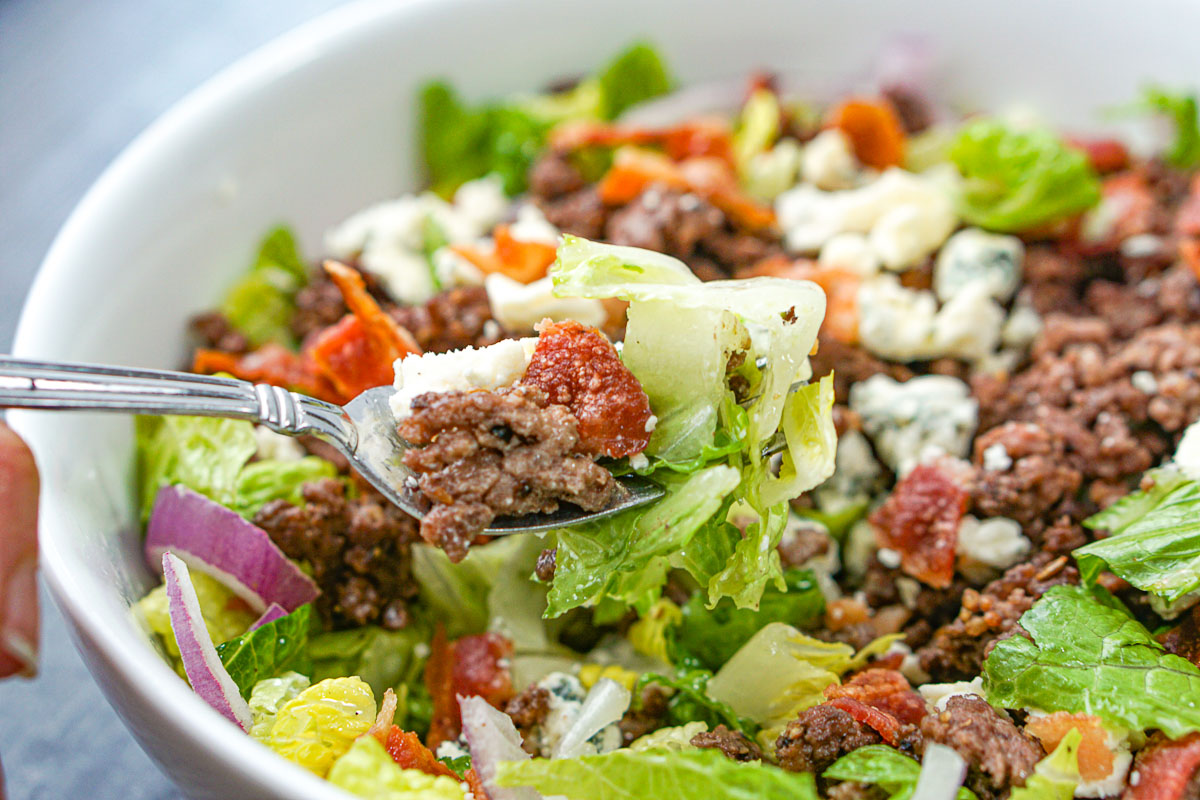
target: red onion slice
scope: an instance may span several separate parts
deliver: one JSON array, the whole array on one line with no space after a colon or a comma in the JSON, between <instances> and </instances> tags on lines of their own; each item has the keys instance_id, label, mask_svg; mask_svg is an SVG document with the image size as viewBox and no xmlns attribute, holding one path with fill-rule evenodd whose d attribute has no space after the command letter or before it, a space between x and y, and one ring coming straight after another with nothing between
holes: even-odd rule
<instances>
[{"instance_id":1,"label":"red onion slice","mask_svg":"<svg viewBox=\"0 0 1200 800\"><path fill-rule=\"evenodd\" d=\"M260 613L273 602L290 612L316 598L320 591L315 583L273 543L266 532L220 504L182 485L164 486L159 492L148 524L145 552L149 563L157 564L168 550L189 564L207 573L224 584Z\"/></svg>"},{"instance_id":2,"label":"red onion slice","mask_svg":"<svg viewBox=\"0 0 1200 800\"><path fill-rule=\"evenodd\" d=\"M192 584L186 563L167 551L161 558L167 594L170 624L177 641L184 670L194 691L220 714L241 727L243 731L248 731L251 724L251 711L232 678L222 664L204 622L195 590Z\"/></svg>"},{"instance_id":3,"label":"red onion slice","mask_svg":"<svg viewBox=\"0 0 1200 800\"><path fill-rule=\"evenodd\" d=\"M258 619L249 626L248 631L253 631L266 624L281 618L289 612L277 603L272 602Z\"/></svg>"},{"instance_id":4,"label":"red onion slice","mask_svg":"<svg viewBox=\"0 0 1200 800\"><path fill-rule=\"evenodd\" d=\"M462 729L469 746L472 766L482 782L490 800L542 800L541 794L531 787L502 787L495 783L497 764L502 761L517 761L529 759L530 755L521 748L522 738L508 715L494 708L479 696L464 697L459 696L462 724Z\"/></svg>"}]
</instances>

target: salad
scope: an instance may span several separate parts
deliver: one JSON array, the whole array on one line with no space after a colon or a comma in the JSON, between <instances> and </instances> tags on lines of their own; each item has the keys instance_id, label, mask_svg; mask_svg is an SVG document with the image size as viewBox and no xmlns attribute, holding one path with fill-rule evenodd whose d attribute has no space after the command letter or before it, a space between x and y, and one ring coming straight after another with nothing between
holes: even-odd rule
<instances>
[{"instance_id":1,"label":"salad","mask_svg":"<svg viewBox=\"0 0 1200 800\"><path fill-rule=\"evenodd\" d=\"M1195 97L1155 87L1127 110L1170 123L1174 138L1153 155L1011 114L954 113L927 93L917 72L884 75L842 98L792 98L768 75L753 76L729 114L679 114L670 71L651 45L635 44L589 77L539 92L472 104L440 81L420 92L422 156L430 188L369 207L327 231L320 263L303 258L286 226L268 232L249 268L212 311L194 319L194 370L277 384L342 404L368 388L394 385L391 407L428 514L418 521L386 503L324 442L288 439L242 421L139 417L136 442L147 560L164 579L133 608L169 661L207 703L258 742L356 796L430 800L714 798L1196 798L1200 792L1200 129ZM634 473L663 487L661 501L548 534L491 538L482 532L499 516L607 506Z\"/></svg>"}]
</instances>

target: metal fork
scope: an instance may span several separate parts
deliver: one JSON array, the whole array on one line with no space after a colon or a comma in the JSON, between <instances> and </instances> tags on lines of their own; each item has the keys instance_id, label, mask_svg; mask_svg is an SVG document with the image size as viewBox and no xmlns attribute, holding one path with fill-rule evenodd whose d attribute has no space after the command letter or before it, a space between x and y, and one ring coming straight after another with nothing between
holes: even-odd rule
<instances>
[{"instance_id":1,"label":"metal fork","mask_svg":"<svg viewBox=\"0 0 1200 800\"><path fill-rule=\"evenodd\" d=\"M387 386L368 390L343 407L270 385L225 378L170 371L39 361L0 355L0 408L121 412L137 414L208 416L248 420L289 436L312 435L325 440L346 456L356 470L389 500L411 515L421 518L429 508L417 489L417 475L400 461L408 446L398 435L388 401L393 389ZM486 532L495 535L548 531L597 519L658 500L664 493L661 487L646 479L631 474L617 479L625 491L617 492L609 505L596 513L563 503L555 513L497 518Z\"/></svg>"}]
</instances>

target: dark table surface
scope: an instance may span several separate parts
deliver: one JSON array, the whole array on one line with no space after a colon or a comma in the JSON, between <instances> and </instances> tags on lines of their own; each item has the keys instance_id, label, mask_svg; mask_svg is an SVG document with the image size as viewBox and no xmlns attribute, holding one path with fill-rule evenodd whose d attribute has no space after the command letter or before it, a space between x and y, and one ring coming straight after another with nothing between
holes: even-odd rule
<instances>
[{"instance_id":1,"label":"dark table surface","mask_svg":"<svg viewBox=\"0 0 1200 800\"><path fill-rule=\"evenodd\" d=\"M9 351L24 296L54 235L89 185L132 138L188 91L257 46L338 3L333 0L0 0L0 248L0 353ZM9 799L85 797L94 800L174 798L180 795L135 744L98 690L68 638L63 621L43 591L42 658L39 677L31 681L14 680L0 684L0 745Z\"/></svg>"}]
</instances>

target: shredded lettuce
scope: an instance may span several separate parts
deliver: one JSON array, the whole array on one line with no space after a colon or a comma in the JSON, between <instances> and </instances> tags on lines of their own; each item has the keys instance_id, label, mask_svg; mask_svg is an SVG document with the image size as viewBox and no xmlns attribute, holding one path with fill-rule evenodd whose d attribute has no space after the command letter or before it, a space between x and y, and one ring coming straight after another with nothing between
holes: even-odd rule
<instances>
[{"instance_id":1,"label":"shredded lettuce","mask_svg":"<svg viewBox=\"0 0 1200 800\"><path fill-rule=\"evenodd\" d=\"M1172 123L1174 130L1174 137L1164 156L1169 164L1184 169L1192 168L1200 164L1200 114L1195 93L1172 91L1160 86L1151 86L1144 89L1142 101L1138 106L1148 111L1165 116Z\"/></svg>"},{"instance_id":2,"label":"shredded lettuce","mask_svg":"<svg viewBox=\"0 0 1200 800\"><path fill-rule=\"evenodd\" d=\"M850 645L820 641L804 634L792 626L779 622L772 622L761 629L730 658L707 685L707 693L711 698L727 704L737 713L764 727L769 735L777 734L804 709L824 701L824 688L839 682L842 674L863 664L871 657L885 651L898 636L880 638L856 654Z\"/></svg>"},{"instance_id":3,"label":"shredded lettuce","mask_svg":"<svg viewBox=\"0 0 1200 800\"><path fill-rule=\"evenodd\" d=\"M284 672L277 677L260 680L251 690L248 701L252 714L252 724L249 733L254 739L269 745L270 733L279 710L311 685L309 678L296 672Z\"/></svg>"},{"instance_id":4,"label":"shredded lettuce","mask_svg":"<svg viewBox=\"0 0 1200 800\"><path fill-rule=\"evenodd\" d=\"M267 459L248 464L238 473L229 507L248 519L252 518L262 507L272 500L284 499L296 506L303 504L302 487L307 482L338 476L336 468L330 461L314 456L307 456L294 460L279 460Z\"/></svg>"},{"instance_id":5,"label":"shredded lettuce","mask_svg":"<svg viewBox=\"0 0 1200 800\"><path fill-rule=\"evenodd\" d=\"M603 755L554 760L537 759L499 763L496 781L503 786L531 786L544 795L562 795L574 800L642 800L646 798L675 797L691 800L818 800L812 774L790 772L759 762L738 763L713 750L689 750L675 751L622 749Z\"/></svg>"},{"instance_id":6,"label":"shredded lettuce","mask_svg":"<svg viewBox=\"0 0 1200 800\"><path fill-rule=\"evenodd\" d=\"M250 270L232 286L221 303L221 310L233 327L246 336L254 347L270 341L289 346L295 343L290 328L290 322L295 310L295 294L307 284L307 270L290 229L280 226L269 231L260 244L256 259Z\"/></svg>"},{"instance_id":7,"label":"shredded lettuce","mask_svg":"<svg viewBox=\"0 0 1200 800\"><path fill-rule=\"evenodd\" d=\"M224 505L233 504L237 477L246 463L257 450L252 424L243 421L202 417L170 417L138 416L135 422L138 463L138 481L141 488L142 520L148 519L159 489L165 485L182 484Z\"/></svg>"},{"instance_id":8,"label":"shredded lettuce","mask_svg":"<svg viewBox=\"0 0 1200 800\"><path fill-rule=\"evenodd\" d=\"M979 118L964 125L950 147L949 156L966 180L959 210L966 220L987 229L1008 232L1024 231L1057 221L1095 205L1100 200L1100 183L1085 154L1067 146L1058 135L1046 129L1016 130L995 119Z\"/></svg>"},{"instance_id":9,"label":"shredded lettuce","mask_svg":"<svg viewBox=\"0 0 1200 800\"><path fill-rule=\"evenodd\" d=\"M286 615L218 645L216 653L245 698L249 697L254 686L263 680L287 671L311 674L312 664L308 652L308 637L312 622L312 606L307 604Z\"/></svg>"},{"instance_id":10,"label":"shredded lettuce","mask_svg":"<svg viewBox=\"0 0 1200 800\"><path fill-rule=\"evenodd\" d=\"M790 393L791 387L812 377L808 360L825 307L822 290L808 282L767 278L703 283L680 260L636 248L605 245L566 235L551 273L558 297L620 298L630 302L622 359L641 383L659 420L647 449L652 477L664 485L668 496L649 511L636 510L593 525L559 533L558 569L550 596L552 614L610 597L647 610L657 597L669 566L684 568L706 586L710 606L729 596L738 607L755 608L768 582L785 588L776 551L786 520L786 501L817 485L832 473L836 442L832 422L832 381L828 378ZM743 534L724 519L733 501L745 502L760 518ZM787 440L778 470L761 452L781 428ZM658 508L685 515L686 525L675 523L659 534ZM747 398L742 408L729 384L730 374L739 375Z\"/></svg>"},{"instance_id":11,"label":"shredded lettuce","mask_svg":"<svg viewBox=\"0 0 1200 800\"><path fill-rule=\"evenodd\" d=\"M574 119L610 119L635 104L667 92L672 84L656 50L642 42L621 53L595 77L587 79L571 90L527 97L515 96L504 101L468 106L450 85L441 80L425 84L420 97L420 135L423 159L434 192L448 198L462 183L491 174L499 175L509 196L525 191L528 169L543 148L548 131L557 123Z\"/></svg>"},{"instance_id":12,"label":"shredded lettuce","mask_svg":"<svg viewBox=\"0 0 1200 800\"><path fill-rule=\"evenodd\" d=\"M463 800L465 793L464 785L447 776L434 776L417 769L405 769L398 766L380 743L372 736L362 736L334 763L327 776L330 783L354 795L373 800Z\"/></svg>"},{"instance_id":13,"label":"shredded lettuce","mask_svg":"<svg viewBox=\"0 0 1200 800\"><path fill-rule=\"evenodd\" d=\"M1200 589L1200 485L1169 466L1151 472L1154 483L1150 488L1132 493L1105 510L1085 520L1086 527L1110 531L1110 535L1078 549L1073 553L1084 581L1093 582L1105 568L1144 591L1156 596L1167 606Z\"/></svg>"},{"instance_id":14,"label":"shredded lettuce","mask_svg":"<svg viewBox=\"0 0 1200 800\"><path fill-rule=\"evenodd\" d=\"M1078 764L1078 750L1082 736L1077 728L1071 728L1062 739L1054 751L1038 762L1032 775L1027 778L1024 787L1014 787L1009 800L1071 800L1081 779Z\"/></svg>"},{"instance_id":15,"label":"shredded lettuce","mask_svg":"<svg viewBox=\"0 0 1200 800\"><path fill-rule=\"evenodd\" d=\"M710 729L722 724L751 736L757 732L758 727L753 720L739 716L729 705L712 697L706 689L713 676L712 672L706 669L681 669L674 678L654 673L647 673L640 678L635 688L634 695L640 697L641 691L646 685L654 684L673 691L668 704L667 725L677 726L699 721L707 724Z\"/></svg>"},{"instance_id":16,"label":"shredded lettuce","mask_svg":"<svg viewBox=\"0 0 1200 800\"><path fill-rule=\"evenodd\" d=\"M1112 724L1135 730L1160 729L1173 739L1200 728L1200 669L1183 658L1169 654L1117 599L1100 587L1054 586L1019 620L1020 627L1030 636L1014 636L997 643L983 664L984 689L989 703L1006 708L1032 707L1050 711L1093 714Z\"/></svg>"},{"instance_id":17,"label":"shredded lettuce","mask_svg":"<svg viewBox=\"0 0 1200 800\"><path fill-rule=\"evenodd\" d=\"M914 759L886 745L869 745L852 751L839 759L821 775L826 780L852 781L879 786L891 800L902 800L911 796L920 776L921 764ZM956 797L960 800L974 800L976 794L965 788L959 788Z\"/></svg>"},{"instance_id":18,"label":"shredded lettuce","mask_svg":"<svg viewBox=\"0 0 1200 800\"><path fill-rule=\"evenodd\" d=\"M824 598L810 570L790 569L785 573L786 593L769 586L765 591L757 611L738 607L726 598L711 609L706 608L704 595L696 592L683 607L679 624L673 629L668 647L672 662L688 664L693 663L710 670L718 670L757 632L772 622L781 622L796 626L806 626L823 613L825 606Z\"/></svg>"},{"instance_id":19,"label":"shredded lettuce","mask_svg":"<svg viewBox=\"0 0 1200 800\"><path fill-rule=\"evenodd\" d=\"M637 752L652 750L667 751L679 751L697 749L690 742L697 735L708 731L708 725L702 721L696 721L682 725L662 728L640 737L632 742L629 746L630 750Z\"/></svg>"}]
</instances>

